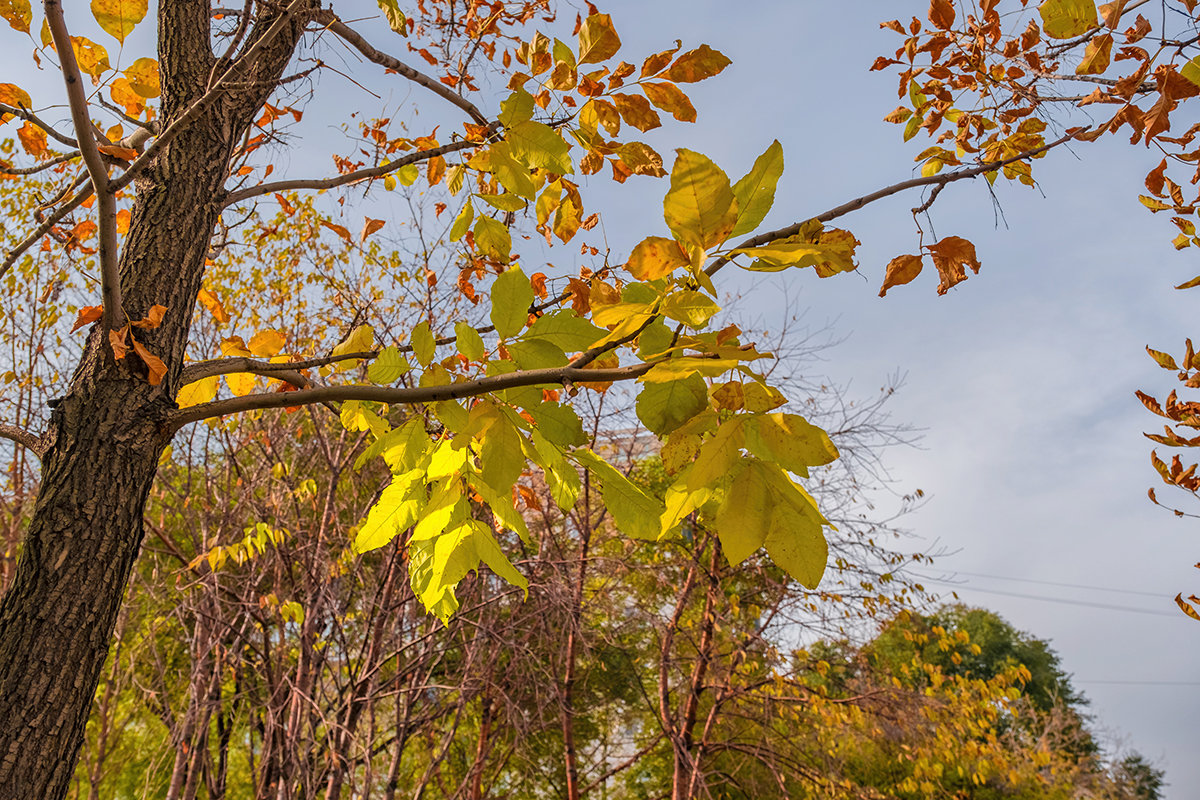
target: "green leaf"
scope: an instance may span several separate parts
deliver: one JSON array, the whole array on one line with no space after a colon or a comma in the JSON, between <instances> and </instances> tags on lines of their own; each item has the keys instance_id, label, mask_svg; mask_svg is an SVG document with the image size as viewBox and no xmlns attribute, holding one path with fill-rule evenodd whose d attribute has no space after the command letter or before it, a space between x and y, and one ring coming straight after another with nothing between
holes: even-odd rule
<instances>
[{"instance_id":1,"label":"green leaf","mask_svg":"<svg viewBox=\"0 0 1200 800\"><path fill-rule=\"evenodd\" d=\"M394 477L371 508L356 535L353 547L356 553L364 553L384 546L409 527L415 524L421 513L425 502L424 483L424 471L413 470Z\"/></svg>"},{"instance_id":2,"label":"green leaf","mask_svg":"<svg viewBox=\"0 0 1200 800\"><path fill-rule=\"evenodd\" d=\"M599 328L591 322L580 317L570 310L560 310L540 316L521 338L526 341L534 339L542 339L555 345L565 352L580 352L586 350L606 335L606 331Z\"/></svg>"},{"instance_id":3,"label":"green leaf","mask_svg":"<svg viewBox=\"0 0 1200 800\"><path fill-rule=\"evenodd\" d=\"M1088 32L1098 26L1097 10L1094 0L1044 0L1038 8L1043 22L1043 29L1047 36L1057 39L1070 39Z\"/></svg>"},{"instance_id":4,"label":"green leaf","mask_svg":"<svg viewBox=\"0 0 1200 800\"><path fill-rule=\"evenodd\" d=\"M472 325L461 321L455 324L456 342L459 353L469 360L477 362L482 360L486 352L484 343L480 335Z\"/></svg>"},{"instance_id":5,"label":"green leaf","mask_svg":"<svg viewBox=\"0 0 1200 800\"><path fill-rule=\"evenodd\" d=\"M374 383L384 385L392 384L404 374L410 370L410 363L403 357L395 346L388 346L382 350L377 358L373 361L368 369L368 379Z\"/></svg>"},{"instance_id":6,"label":"green leaf","mask_svg":"<svg viewBox=\"0 0 1200 800\"><path fill-rule=\"evenodd\" d=\"M343 402L340 411L340 418L343 425L349 431L365 431L369 430L377 437L384 435L388 429L387 423L377 414L361 401L355 400L348 400Z\"/></svg>"},{"instance_id":7,"label":"green leaf","mask_svg":"<svg viewBox=\"0 0 1200 800\"><path fill-rule=\"evenodd\" d=\"M618 529L633 538L655 541L661 534L660 518L664 510L663 506L634 484L624 475L607 462L588 449L580 449L572 452L572 457L588 470L601 485L602 498Z\"/></svg>"},{"instance_id":8,"label":"green leaf","mask_svg":"<svg viewBox=\"0 0 1200 800\"><path fill-rule=\"evenodd\" d=\"M828 551L822 527L826 523L811 497L777 468L749 458L742 463L716 516L717 532L727 559L736 566L764 545L777 564L807 587L816 588L825 569Z\"/></svg>"},{"instance_id":9,"label":"green leaf","mask_svg":"<svg viewBox=\"0 0 1200 800\"><path fill-rule=\"evenodd\" d=\"M561 450L538 431L534 431L530 437L531 449L526 452L529 458L543 468L545 478L552 497L560 509L564 511L572 508L581 490L581 482L576 468L567 462Z\"/></svg>"},{"instance_id":10,"label":"green leaf","mask_svg":"<svg viewBox=\"0 0 1200 800\"><path fill-rule=\"evenodd\" d=\"M746 448L761 459L776 464L793 473L807 477L808 467L825 465L835 460L840 455L825 431L809 423L801 416L783 413L745 417Z\"/></svg>"},{"instance_id":11,"label":"green leaf","mask_svg":"<svg viewBox=\"0 0 1200 800\"><path fill-rule=\"evenodd\" d=\"M660 308L661 313L667 317L683 323L693 328L702 328L721 308L706 295L697 291L685 290L668 295L664 300Z\"/></svg>"},{"instance_id":12,"label":"green leaf","mask_svg":"<svg viewBox=\"0 0 1200 800\"><path fill-rule=\"evenodd\" d=\"M554 402L545 402L526 409L537 425L538 431L549 441L558 446L565 447L583 445L587 440L580 418L570 406Z\"/></svg>"},{"instance_id":13,"label":"green leaf","mask_svg":"<svg viewBox=\"0 0 1200 800\"><path fill-rule=\"evenodd\" d=\"M478 559L487 565L492 572L510 584L522 589L528 594L528 581L513 565L500 548L487 525L481 521L475 520L473 526L475 533L473 543Z\"/></svg>"},{"instance_id":14,"label":"green leaf","mask_svg":"<svg viewBox=\"0 0 1200 800\"><path fill-rule=\"evenodd\" d=\"M411 541L420 541L436 539L457 522L469 516L470 505L462 491L461 481L449 480L435 490L420 518L415 525Z\"/></svg>"},{"instance_id":15,"label":"green leaf","mask_svg":"<svg viewBox=\"0 0 1200 800\"><path fill-rule=\"evenodd\" d=\"M525 326L535 295L528 278L519 267L514 266L496 278L491 289L492 308L491 320L501 338L510 338L518 335Z\"/></svg>"},{"instance_id":16,"label":"green leaf","mask_svg":"<svg viewBox=\"0 0 1200 800\"><path fill-rule=\"evenodd\" d=\"M496 261L505 262L509 260L512 245L510 232L503 223L487 215L481 215L477 220L474 231L474 237L477 247Z\"/></svg>"},{"instance_id":17,"label":"green leaf","mask_svg":"<svg viewBox=\"0 0 1200 800\"><path fill-rule=\"evenodd\" d=\"M406 17L399 7L398 0L377 0L378 5L383 12L392 30L403 36L407 36Z\"/></svg>"},{"instance_id":18,"label":"green leaf","mask_svg":"<svg viewBox=\"0 0 1200 800\"><path fill-rule=\"evenodd\" d=\"M567 356L561 348L552 342L544 339L510 341L506 346L513 361L523 370L544 369L565 366L568 362Z\"/></svg>"},{"instance_id":19,"label":"green leaf","mask_svg":"<svg viewBox=\"0 0 1200 800\"><path fill-rule=\"evenodd\" d=\"M708 407L707 384L697 373L670 382L646 384L638 395L636 403L636 414L649 430L660 436L669 434Z\"/></svg>"},{"instance_id":20,"label":"green leaf","mask_svg":"<svg viewBox=\"0 0 1200 800\"><path fill-rule=\"evenodd\" d=\"M526 460L522 451L520 433L504 415L495 412L495 420L486 430L480 439L480 478L497 492L507 491L517 482L526 465Z\"/></svg>"},{"instance_id":21,"label":"green leaf","mask_svg":"<svg viewBox=\"0 0 1200 800\"><path fill-rule=\"evenodd\" d=\"M463 206L451 227L449 234L450 241L456 242L462 239L469 229L474 217L474 211L472 203L468 200Z\"/></svg>"},{"instance_id":22,"label":"green leaf","mask_svg":"<svg viewBox=\"0 0 1200 800\"><path fill-rule=\"evenodd\" d=\"M1200 55L1186 62L1179 72L1185 78L1200 87Z\"/></svg>"},{"instance_id":23,"label":"green leaf","mask_svg":"<svg viewBox=\"0 0 1200 800\"><path fill-rule=\"evenodd\" d=\"M778 181L783 171L784 163L782 147L777 139L756 161L751 171L734 185L733 189L739 213L737 223L730 235L739 236L754 230L763 220L773 204Z\"/></svg>"},{"instance_id":24,"label":"green leaf","mask_svg":"<svg viewBox=\"0 0 1200 800\"><path fill-rule=\"evenodd\" d=\"M518 88L505 100L501 102L501 112L497 118L507 129L532 119L534 112L534 97L523 88Z\"/></svg>"},{"instance_id":25,"label":"green leaf","mask_svg":"<svg viewBox=\"0 0 1200 800\"><path fill-rule=\"evenodd\" d=\"M355 463L355 470L360 469L370 459L381 455L394 474L400 474L417 468L432 442L425 429L423 419L419 416L414 416L399 428L392 429L380 437L359 456Z\"/></svg>"},{"instance_id":26,"label":"green leaf","mask_svg":"<svg viewBox=\"0 0 1200 800\"><path fill-rule=\"evenodd\" d=\"M489 486L481 482L473 482L472 486L492 511L498 527L514 530L525 544L532 544L532 539L526 523L520 512L514 506L510 492L498 493Z\"/></svg>"},{"instance_id":27,"label":"green leaf","mask_svg":"<svg viewBox=\"0 0 1200 800\"><path fill-rule=\"evenodd\" d=\"M588 16L581 26L579 34L579 64L597 63L606 60L617 53L621 44L620 40L612 24L610 16L606 14L593 14Z\"/></svg>"},{"instance_id":28,"label":"green leaf","mask_svg":"<svg viewBox=\"0 0 1200 800\"><path fill-rule=\"evenodd\" d=\"M714 488L721 485L728 477L742 458L741 453L745 440L742 418L732 417L721 424L716 433L701 446L694 465L687 475L687 487L689 491L696 491L703 488Z\"/></svg>"},{"instance_id":29,"label":"green leaf","mask_svg":"<svg viewBox=\"0 0 1200 800\"><path fill-rule=\"evenodd\" d=\"M419 363L423 366L429 365L435 355L436 344L427 320L424 320L413 328L410 342L413 352Z\"/></svg>"},{"instance_id":30,"label":"green leaf","mask_svg":"<svg viewBox=\"0 0 1200 800\"><path fill-rule=\"evenodd\" d=\"M706 249L726 240L738 220L738 205L727 176L708 158L691 150L679 149L671 174L671 186L664 199L664 217L669 228L679 241Z\"/></svg>"},{"instance_id":31,"label":"green leaf","mask_svg":"<svg viewBox=\"0 0 1200 800\"><path fill-rule=\"evenodd\" d=\"M560 175L572 173L573 169L568 143L549 126L535 121L525 121L507 129L506 136L513 158L530 166L541 168Z\"/></svg>"},{"instance_id":32,"label":"green leaf","mask_svg":"<svg viewBox=\"0 0 1200 800\"><path fill-rule=\"evenodd\" d=\"M511 147L507 141L493 143L488 152L490 159L490 170L502 186L510 192L525 198L534 199L536 188L529 171L529 165L514 158Z\"/></svg>"}]
</instances>

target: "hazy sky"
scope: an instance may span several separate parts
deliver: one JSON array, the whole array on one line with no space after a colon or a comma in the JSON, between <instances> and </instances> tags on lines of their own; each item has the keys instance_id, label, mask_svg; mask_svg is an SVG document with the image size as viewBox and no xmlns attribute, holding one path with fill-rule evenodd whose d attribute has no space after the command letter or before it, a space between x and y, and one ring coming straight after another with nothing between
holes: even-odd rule
<instances>
[{"instance_id":1,"label":"hazy sky","mask_svg":"<svg viewBox=\"0 0 1200 800\"><path fill-rule=\"evenodd\" d=\"M1145 355L1144 345L1179 353L1198 299L1170 288L1200 272L1193 250L1174 252L1168 220L1147 214L1136 199L1144 173L1158 162L1149 152L1116 141L1053 154L1036 166L1041 190L1001 184L996 209L983 181L959 183L945 191L931 213L937 236L960 235L976 242L984 271L941 298L929 273L880 300L876 295L887 260L918 247L910 209L918 196L899 196L840 221L862 240L860 273L819 281L808 271L785 276L793 304L816 326L829 320L846 339L822 366L828 376L866 397L899 370L907 380L891 408L896 419L926 430L920 448L891 451L887 462L900 490L925 489L931 500L904 523L920 537L915 546L953 551L926 574L964 581L957 591L965 601L995 609L1020 628L1052 641L1107 732L1166 767L1171 800L1191 798L1200 778L1193 740L1200 709L1200 626L1178 614L1170 597L1200 590L1198 528L1149 504L1144 491L1156 481L1141 432L1156 426L1132 393L1139 388L1165 395L1174 381ZM668 157L673 146L702 151L736 177L777 137L783 144L787 166L767 227L782 226L912 175L913 157L926 142L901 143L899 128L880 121L897 104L894 75L867 71L875 56L895 48L896 35L878 29L879 20L926 11L923 0L860 0L854 3L685 0L607 1L629 56L657 52L681 37L687 48L705 42L731 56L734 66L691 92L700 121L651 133L644 138ZM605 214L605 230L615 251L665 229L660 220L663 183L635 177ZM309 114L323 114L327 132L353 107L373 114L379 101L327 77ZM51 74L30 75L24 44L0 50L0 80L58 88ZM781 315L780 292L767 290L746 298L742 309ZM348 18L375 13L370 0L334 3ZM286 174L295 157L278 165L276 175ZM401 83L392 102L411 91Z\"/></svg>"}]
</instances>

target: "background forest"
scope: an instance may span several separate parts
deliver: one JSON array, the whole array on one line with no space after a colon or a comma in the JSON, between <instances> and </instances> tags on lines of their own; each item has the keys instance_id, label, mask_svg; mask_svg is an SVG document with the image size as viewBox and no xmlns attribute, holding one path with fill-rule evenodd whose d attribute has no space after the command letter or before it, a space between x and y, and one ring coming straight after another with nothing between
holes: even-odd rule
<instances>
[{"instance_id":1,"label":"background forest","mask_svg":"<svg viewBox=\"0 0 1200 800\"><path fill-rule=\"evenodd\" d=\"M899 511L881 511L872 500L894 489L885 470L889 449L915 440L888 412L893 386L865 397L821 379L829 335L804 333L795 318L763 320L754 304L729 297L721 317L781 357L766 376L792 401L786 408L828 431L843 458L813 471L806 486L831 524L829 569L818 591L806 589L760 552L731 566L703 519L693 514L671 539L651 545L621 535L589 471L522 472L512 494L527 540L474 505L528 583L526 592L480 569L458 586L458 611L443 625L409 586L412 555L404 536L382 543L387 520L374 514L390 478L369 420L330 403L211 420L186 429L163 455L146 511L147 537L119 617L72 789L74 797L455 797L769 797L1159 797L1164 775L1148 760L1106 737L1049 644L982 609L936 603L913 570L935 563L904 536L904 515L922 493L895 494ZM189 346L192 360L323 351L340 341L343 353L406 341L417 328L468 358L476 344L460 324L486 325L452 241L456 219L426 172L401 171L386 189L407 217L372 220L373 208L285 192L223 225L214 243ZM68 242L65 252L43 250L10 271L0 324L6 421L33 428L46 401L63 396L82 342L75 315L93 302L91 252ZM573 398L588 443L653 498L665 498L680 464L645 429L635 396L618 385L587 384ZM0 590L9 582L38 487L37 462L15 447L4 487L5 549ZM35 201L57 191L28 181L0 183L7 237L34 225ZM236 397L286 384L235 372L218 384ZM347 362L333 379L372 381L399 364ZM341 134L369 143L384 124L357 117ZM307 112L299 89L293 106L268 107L266 123ZM515 235L538 239L535 220L503 217ZM361 235L345 226L360 208L368 213ZM560 400L560 390L544 390L542 403ZM7 141L5 158L29 143Z\"/></svg>"}]
</instances>

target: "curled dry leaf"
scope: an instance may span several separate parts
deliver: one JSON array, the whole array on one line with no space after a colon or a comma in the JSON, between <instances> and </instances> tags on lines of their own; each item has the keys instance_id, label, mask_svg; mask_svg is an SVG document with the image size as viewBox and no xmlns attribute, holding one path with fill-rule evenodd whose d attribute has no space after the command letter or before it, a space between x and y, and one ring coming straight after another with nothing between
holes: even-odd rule
<instances>
[{"instance_id":1,"label":"curled dry leaf","mask_svg":"<svg viewBox=\"0 0 1200 800\"><path fill-rule=\"evenodd\" d=\"M165 363L151 352L135 338L131 336L132 347L148 368L148 382L152 385L159 385L165 376L167 369Z\"/></svg>"},{"instance_id":2,"label":"curled dry leaf","mask_svg":"<svg viewBox=\"0 0 1200 800\"><path fill-rule=\"evenodd\" d=\"M974 273L978 273L981 267L976 255L975 246L967 240L956 236L949 236L934 244L927 247L941 279L937 290L939 295L944 295L949 289L967 278L966 267L970 267Z\"/></svg>"},{"instance_id":3,"label":"curled dry leaf","mask_svg":"<svg viewBox=\"0 0 1200 800\"><path fill-rule=\"evenodd\" d=\"M884 281L879 293L879 297L884 297L889 289L899 285L907 284L916 278L920 273L923 267L923 260L921 256L906 254L892 259L887 266Z\"/></svg>"},{"instance_id":4,"label":"curled dry leaf","mask_svg":"<svg viewBox=\"0 0 1200 800\"><path fill-rule=\"evenodd\" d=\"M149 310L145 318L135 321L131 323L133 327L145 329L152 329L160 326L164 315L167 309L166 306L155 304Z\"/></svg>"}]
</instances>

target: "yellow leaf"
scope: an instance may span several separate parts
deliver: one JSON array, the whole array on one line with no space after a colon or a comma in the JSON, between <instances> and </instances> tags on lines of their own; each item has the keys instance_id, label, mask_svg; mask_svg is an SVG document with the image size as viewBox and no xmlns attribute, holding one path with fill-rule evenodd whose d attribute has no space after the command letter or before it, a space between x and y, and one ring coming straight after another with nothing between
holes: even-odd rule
<instances>
[{"instance_id":1,"label":"yellow leaf","mask_svg":"<svg viewBox=\"0 0 1200 800\"><path fill-rule=\"evenodd\" d=\"M101 28L123 43L125 39L134 28L146 16L148 5L147 0L92 0L91 9L94 16Z\"/></svg>"},{"instance_id":2,"label":"yellow leaf","mask_svg":"<svg viewBox=\"0 0 1200 800\"><path fill-rule=\"evenodd\" d=\"M680 241L705 249L724 241L735 227L738 217L737 202L728 178L713 162L701 154L681 148L671 172L671 187L664 199L664 215L667 225Z\"/></svg>"},{"instance_id":3,"label":"yellow leaf","mask_svg":"<svg viewBox=\"0 0 1200 800\"><path fill-rule=\"evenodd\" d=\"M72 44L78 64L81 71L95 78L111 69L106 49L84 37L71 37Z\"/></svg>"},{"instance_id":4,"label":"yellow leaf","mask_svg":"<svg viewBox=\"0 0 1200 800\"><path fill-rule=\"evenodd\" d=\"M12 28L21 32L29 33L32 16L30 0L0 0L0 16L8 22Z\"/></svg>"},{"instance_id":5,"label":"yellow leaf","mask_svg":"<svg viewBox=\"0 0 1200 800\"><path fill-rule=\"evenodd\" d=\"M681 245L675 240L662 237L648 237L633 248L627 267L638 281L652 281L665 276L680 267L687 267L689 260Z\"/></svg>"},{"instance_id":6,"label":"yellow leaf","mask_svg":"<svg viewBox=\"0 0 1200 800\"><path fill-rule=\"evenodd\" d=\"M407 36L406 18L403 12L399 7L397 0L377 0L377 4L384 14L392 30L403 36Z\"/></svg>"},{"instance_id":7,"label":"yellow leaf","mask_svg":"<svg viewBox=\"0 0 1200 800\"><path fill-rule=\"evenodd\" d=\"M260 331L253 336L247 346L252 353L258 356L268 358L277 355L282 349L287 340L285 334L276 330L268 329Z\"/></svg>"},{"instance_id":8,"label":"yellow leaf","mask_svg":"<svg viewBox=\"0 0 1200 800\"><path fill-rule=\"evenodd\" d=\"M208 402L214 399L217 393L219 382L219 376L210 376L188 384L180 389L176 398L176 404L181 408L197 405Z\"/></svg>"},{"instance_id":9,"label":"yellow leaf","mask_svg":"<svg viewBox=\"0 0 1200 800\"><path fill-rule=\"evenodd\" d=\"M140 115L144 108L143 98L132 86L127 78L120 77L113 80L109 85L110 95L114 103L124 108L127 114L134 116Z\"/></svg>"},{"instance_id":10,"label":"yellow leaf","mask_svg":"<svg viewBox=\"0 0 1200 800\"><path fill-rule=\"evenodd\" d=\"M232 336L222 340L220 344L220 348L224 357L249 357L253 355L246 347L244 340L239 336Z\"/></svg>"},{"instance_id":11,"label":"yellow leaf","mask_svg":"<svg viewBox=\"0 0 1200 800\"><path fill-rule=\"evenodd\" d=\"M621 42L612 24L610 16L606 14L593 14L588 16L580 28L579 37L579 56L578 63L583 64L601 62L615 55L620 48Z\"/></svg>"},{"instance_id":12,"label":"yellow leaf","mask_svg":"<svg viewBox=\"0 0 1200 800\"><path fill-rule=\"evenodd\" d=\"M1094 0L1044 0L1038 8L1043 22L1043 29L1047 36L1057 39L1069 39L1086 33L1097 26L1097 9Z\"/></svg>"},{"instance_id":13,"label":"yellow leaf","mask_svg":"<svg viewBox=\"0 0 1200 800\"><path fill-rule=\"evenodd\" d=\"M250 373L233 373L225 375L226 382L234 396L243 396L247 395L253 391L258 377Z\"/></svg>"},{"instance_id":14,"label":"yellow leaf","mask_svg":"<svg viewBox=\"0 0 1200 800\"><path fill-rule=\"evenodd\" d=\"M1102 74L1109 66L1113 41L1111 34L1106 33L1093 38L1087 45L1083 59L1076 69L1076 74L1087 75Z\"/></svg>"},{"instance_id":15,"label":"yellow leaf","mask_svg":"<svg viewBox=\"0 0 1200 800\"><path fill-rule=\"evenodd\" d=\"M136 60L124 71L124 75L133 91L142 97L148 99L157 97L161 94L159 64L154 58L143 57Z\"/></svg>"}]
</instances>

